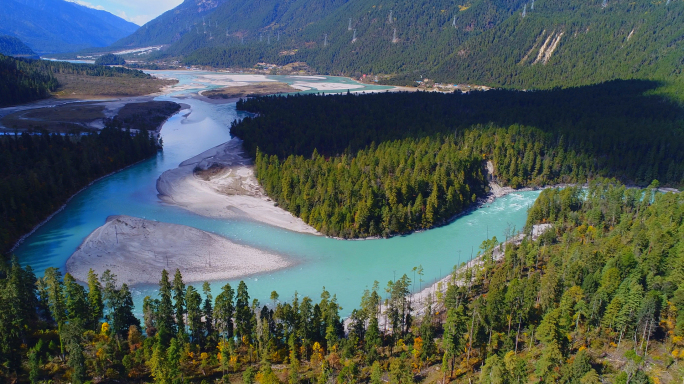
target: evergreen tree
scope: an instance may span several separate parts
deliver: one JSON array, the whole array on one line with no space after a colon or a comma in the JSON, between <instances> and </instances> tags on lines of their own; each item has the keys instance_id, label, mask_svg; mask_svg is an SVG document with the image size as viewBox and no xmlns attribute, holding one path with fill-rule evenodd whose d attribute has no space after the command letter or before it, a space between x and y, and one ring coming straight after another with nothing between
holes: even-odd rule
<instances>
[{"instance_id":1,"label":"evergreen tree","mask_svg":"<svg viewBox=\"0 0 684 384\"><path fill-rule=\"evenodd\" d=\"M123 284L121 288L115 293L112 311L108 317L111 321L111 330L120 337L124 337L128 333L131 326L140 327L140 322L133 313L134 307L132 296L127 284Z\"/></svg>"},{"instance_id":2,"label":"evergreen tree","mask_svg":"<svg viewBox=\"0 0 684 384\"><path fill-rule=\"evenodd\" d=\"M172 291L167 271L163 269L159 286L159 295L160 297L157 316L157 336L164 350L176 332L174 317L174 310L171 297ZM159 353L165 355L165 351Z\"/></svg>"},{"instance_id":3,"label":"evergreen tree","mask_svg":"<svg viewBox=\"0 0 684 384\"><path fill-rule=\"evenodd\" d=\"M182 279L181 271L177 269L174 276L173 283L173 294L175 315L176 325L179 332L185 332L185 327L184 320L186 312L186 306L185 302L186 292L186 287Z\"/></svg>"},{"instance_id":4,"label":"evergreen tree","mask_svg":"<svg viewBox=\"0 0 684 384\"><path fill-rule=\"evenodd\" d=\"M237 292L235 306L235 316L236 336L241 339L245 340L247 343L251 342L252 330L252 320L253 314L250 308L249 300L249 296L246 284L242 281L240 281Z\"/></svg>"},{"instance_id":5,"label":"evergreen tree","mask_svg":"<svg viewBox=\"0 0 684 384\"><path fill-rule=\"evenodd\" d=\"M104 308L102 292L102 286L97 276L91 268L88 273L88 305L90 309L89 326L92 329L97 327L104 314Z\"/></svg>"},{"instance_id":6,"label":"evergreen tree","mask_svg":"<svg viewBox=\"0 0 684 384\"><path fill-rule=\"evenodd\" d=\"M203 325L201 320L202 316L201 303L202 305L202 299L198 291L194 287L190 286L187 289L185 303L186 301L187 308L188 328L190 337L192 342L197 343L201 338L203 331Z\"/></svg>"},{"instance_id":7,"label":"evergreen tree","mask_svg":"<svg viewBox=\"0 0 684 384\"><path fill-rule=\"evenodd\" d=\"M208 282L203 282L203 292L205 297L204 302L202 309L202 313L205 319L204 323L205 329L205 334L209 337L213 334L214 330L213 326L214 322L214 319L212 303L213 300L210 286Z\"/></svg>"},{"instance_id":8,"label":"evergreen tree","mask_svg":"<svg viewBox=\"0 0 684 384\"><path fill-rule=\"evenodd\" d=\"M232 339L234 334L234 329L233 318L235 317L234 292L230 284L224 285L220 294L216 296L213 314L217 329L224 339Z\"/></svg>"},{"instance_id":9,"label":"evergreen tree","mask_svg":"<svg viewBox=\"0 0 684 384\"><path fill-rule=\"evenodd\" d=\"M66 317L68 322L75 323L82 327L86 326L91 315L88 306L88 299L87 294L83 286L79 285L69 273L66 273L63 280L64 290L64 294L63 294L67 316Z\"/></svg>"}]
</instances>

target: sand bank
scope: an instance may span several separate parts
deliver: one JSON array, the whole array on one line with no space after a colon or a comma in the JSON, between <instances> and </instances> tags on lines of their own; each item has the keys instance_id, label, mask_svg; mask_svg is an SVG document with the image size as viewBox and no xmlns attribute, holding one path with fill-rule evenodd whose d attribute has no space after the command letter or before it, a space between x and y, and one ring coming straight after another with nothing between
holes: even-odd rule
<instances>
[{"instance_id":1,"label":"sand bank","mask_svg":"<svg viewBox=\"0 0 684 384\"><path fill-rule=\"evenodd\" d=\"M119 282L130 284L158 283L162 270L167 269L171 273L179 268L186 282L196 282L231 279L280 269L292 266L292 262L281 256L251 247L235 243L220 236L183 225L164 223L126 216L110 216L104 225L92 232L68 260L66 264L67 271L80 281L86 281L88 272L91 268L99 274L108 269L118 276Z\"/></svg>"},{"instance_id":2,"label":"sand bank","mask_svg":"<svg viewBox=\"0 0 684 384\"><path fill-rule=\"evenodd\" d=\"M299 92L300 90L292 87L286 83L280 82L259 82L255 83L234 83L239 85L233 85L218 89L200 91L198 94L203 97L211 99L228 100L239 98L251 97L278 94Z\"/></svg>"},{"instance_id":3,"label":"sand bank","mask_svg":"<svg viewBox=\"0 0 684 384\"><path fill-rule=\"evenodd\" d=\"M291 87L305 91L313 89L320 91L338 91L359 89L366 87L362 84L348 84L332 82L316 82L298 81L294 81Z\"/></svg>"},{"instance_id":4,"label":"sand bank","mask_svg":"<svg viewBox=\"0 0 684 384\"><path fill-rule=\"evenodd\" d=\"M164 172L157 181L157 189L162 200L167 203L177 205L197 214L215 218L244 218L302 233L319 234L316 230L288 212L278 207L268 198L255 177L251 160L244 153L241 140L233 139L181 163L178 168Z\"/></svg>"}]
</instances>

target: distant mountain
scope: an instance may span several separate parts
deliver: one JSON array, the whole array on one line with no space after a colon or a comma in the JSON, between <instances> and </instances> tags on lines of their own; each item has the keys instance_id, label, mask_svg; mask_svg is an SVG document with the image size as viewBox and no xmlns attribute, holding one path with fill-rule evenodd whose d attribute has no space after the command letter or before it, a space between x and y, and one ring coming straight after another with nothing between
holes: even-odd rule
<instances>
[{"instance_id":1,"label":"distant mountain","mask_svg":"<svg viewBox=\"0 0 684 384\"><path fill-rule=\"evenodd\" d=\"M27 58L37 58L36 53L29 47L16 37L4 35L0 35L0 54L8 56Z\"/></svg>"},{"instance_id":2,"label":"distant mountain","mask_svg":"<svg viewBox=\"0 0 684 384\"><path fill-rule=\"evenodd\" d=\"M684 64L684 2L671 0L626 2L614 0L284 0L248 0L244 1L204 0L186 0L183 4L149 23L130 36L117 42L116 46L139 47L157 44L170 44L160 55L184 58L186 64L224 66L251 66L259 62L282 64L304 61L321 73L350 75L369 74L391 75L391 83L408 83L426 77L445 82L463 82L522 88L588 84L618 78L677 78Z\"/></svg>"},{"instance_id":3,"label":"distant mountain","mask_svg":"<svg viewBox=\"0 0 684 384\"><path fill-rule=\"evenodd\" d=\"M0 34L5 34L19 38L34 51L41 55L51 53L69 52L92 47L101 47L106 46L136 31L139 27L107 12L93 9L62 0L0 0L0 6L3 10L0 14Z\"/></svg>"},{"instance_id":4,"label":"distant mountain","mask_svg":"<svg viewBox=\"0 0 684 384\"><path fill-rule=\"evenodd\" d=\"M190 29L198 25L202 25L203 19L214 12L218 6L226 2L228 0L185 0L182 4L171 10L164 13L146 24L131 35L120 40L113 44L114 47L141 47L165 44L171 44L179 40Z\"/></svg>"}]
</instances>

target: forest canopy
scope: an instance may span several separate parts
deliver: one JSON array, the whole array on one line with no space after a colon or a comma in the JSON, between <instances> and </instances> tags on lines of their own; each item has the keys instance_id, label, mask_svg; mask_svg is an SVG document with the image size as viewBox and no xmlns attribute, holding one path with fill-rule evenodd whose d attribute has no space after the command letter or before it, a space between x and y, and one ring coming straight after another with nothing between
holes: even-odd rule
<instances>
[{"instance_id":1,"label":"forest canopy","mask_svg":"<svg viewBox=\"0 0 684 384\"><path fill-rule=\"evenodd\" d=\"M101 56L96 59L94 64L96 65L100 65L104 66L109 65L125 65L126 61L121 57L111 53L107 54L105 54Z\"/></svg>"},{"instance_id":2,"label":"forest canopy","mask_svg":"<svg viewBox=\"0 0 684 384\"><path fill-rule=\"evenodd\" d=\"M646 186L655 178L665 186L681 187L684 183L684 109L677 103L649 92L658 87L659 83L644 81L614 81L594 86L531 92L496 90L466 94L412 93L390 93L363 95L298 95L283 97L258 97L238 102L238 108L256 114L232 125L231 132L242 139L247 150L255 156L257 177L268 194L280 205L326 234L344 237L383 236L431 227L443 223L487 193L487 181L482 170L485 163L491 161L493 178L500 183L514 188L526 186L536 187L561 183L583 183L598 177L616 177L626 183Z\"/></svg>"},{"instance_id":3,"label":"forest canopy","mask_svg":"<svg viewBox=\"0 0 684 384\"><path fill-rule=\"evenodd\" d=\"M412 280L405 274L381 286L377 281L361 296L359 305L344 322L335 295L323 288L319 299L288 292L272 292L267 303L251 298L246 283L228 284L213 292L207 282L201 286L186 285L180 272L162 272L156 296L145 296L142 308L133 308L131 289L108 271L90 272L85 287L51 267L38 280L30 267L23 268L15 261L0 265L0 298L6 306L0 314L0 376L21 383L48 379L82 384L88 380L169 383L181 379L185 382L336 383L394 383L434 382L515 383L679 383L684 376L684 198L683 193L658 193L654 184L645 189L628 188L612 180L601 179L586 188L545 189L530 210L523 237L516 236L502 244L494 238L483 241L476 264L458 267L430 298L412 296ZM530 236L534 225L548 226L538 237Z\"/></svg>"},{"instance_id":4,"label":"forest canopy","mask_svg":"<svg viewBox=\"0 0 684 384\"><path fill-rule=\"evenodd\" d=\"M59 88L60 84L55 75L72 75L106 77L118 77L144 79L149 79L153 77L138 70L131 70L126 68L87 64L75 64L66 62L12 58L0 54L0 107L24 103L48 97Z\"/></svg>"},{"instance_id":5,"label":"forest canopy","mask_svg":"<svg viewBox=\"0 0 684 384\"><path fill-rule=\"evenodd\" d=\"M20 135L0 135L0 218L0 248L4 253L10 249L19 238L59 208L71 196L94 180L157 153L159 144L145 129L133 134L128 130L119 129L121 122L109 122L107 127L96 133L86 134L50 134L46 132L34 134L25 132Z\"/></svg>"}]
</instances>

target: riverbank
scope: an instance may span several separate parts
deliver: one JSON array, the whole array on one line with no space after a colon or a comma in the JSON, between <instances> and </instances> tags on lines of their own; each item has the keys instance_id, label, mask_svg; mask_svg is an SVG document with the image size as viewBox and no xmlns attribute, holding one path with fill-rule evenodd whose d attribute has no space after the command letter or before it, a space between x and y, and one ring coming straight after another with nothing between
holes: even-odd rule
<instances>
[{"instance_id":1,"label":"riverbank","mask_svg":"<svg viewBox=\"0 0 684 384\"><path fill-rule=\"evenodd\" d=\"M158 133L166 120L176 113L175 108L164 107L173 103L166 101L154 101L154 96L137 96L106 100L55 100L50 105L44 101L31 103L20 106L0 109L0 131L5 130L19 131L40 129L52 132L93 131L103 129L105 125L105 120L116 118L124 123L124 128L131 128L133 132L141 125L145 125L149 131ZM188 104L174 103L180 105L180 110L189 108Z\"/></svg>"},{"instance_id":2,"label":"riverbank","mask_svg":"<svg viewBox=\"0 0 684 384\"><path fill-rule=\"evenodd\" d=\"M183 162L177 168L166 171L158 179L156 184L160 199L166 203L176 205L197 214L208 217L224 219L246 219L256 221L297 232L320 235L315 229L290 213L276 206L272 200L268 198L255 177L252 162L243 151L241 139L233 139Z\"/></svg>"},{"instance_id":3,"label":"riverbank","mask_svg":"<svg viewBox=\"0 0 684 384\"><path fill-rule=\"evenodd\" d=\"M91 233L67 261L65 269L79 281L87 281L88 270L93 269L98 275L108 269L117 276L119 281L130 285L143 284L157 284L163 268L172 272L179 268L186 283L240 278L259 273L269 272L293 266L293 262L279 255L236 243L218 235L183 225L164 223L127 216L112 216L107 219L105 224Z\"/></svg>"},{"instance_id":4,"label":"riverbank","mask_svg":"<svg viewBox=\"0 0 684 384\"><path fill-rule=\"evenodd\" d=\"M93 180L67 198L61 206L36 225L28 232L20 237L12 246L9 252L10 254L30 236L49 221L57 214L62 211L73 198L96 183L108 177L125 170L142 162L148 159L142 159L115 171L99 177ZM168 116L164 121L160 122L154 131L153 134L158 138L161 128L168 119L173 116ZM181 109L177 112L172 115L174 115L188 109L190 105L179 103ZM121 107L125 106L124 103Z\"/></svg>"},{"instance_id":5,"label":"riverbank","mask_svg":"<svg viewBox=\"0 0 684 384\"><path fill-rule=\"evenodd\" d=\"M461 286L468 283L461 278L467 270L479 268L483 264L482 255L478 255L469 261L454 269L452 273L415 293L408 296L407 299L412 305L412 309L411 313L414 318L423 315L430 302L433 310L439 310L438 296L444 295L450 285L454 285ZM491 251L493 260L498 261L504 256L505 248L508 244L512 244L519 245L526 237L524 233L520 233L497 245ZM531 232L531 237L533 241L537 240L545 231L552 229L552 224L541 224L539 225L534 225ZM380 316L378 320L381 329L386 326L384 316ZM387 308L382 304L380 308L380 313L384 313ZM344 325L348 325L346 320Z\"/></svg>"}]
</instances>

